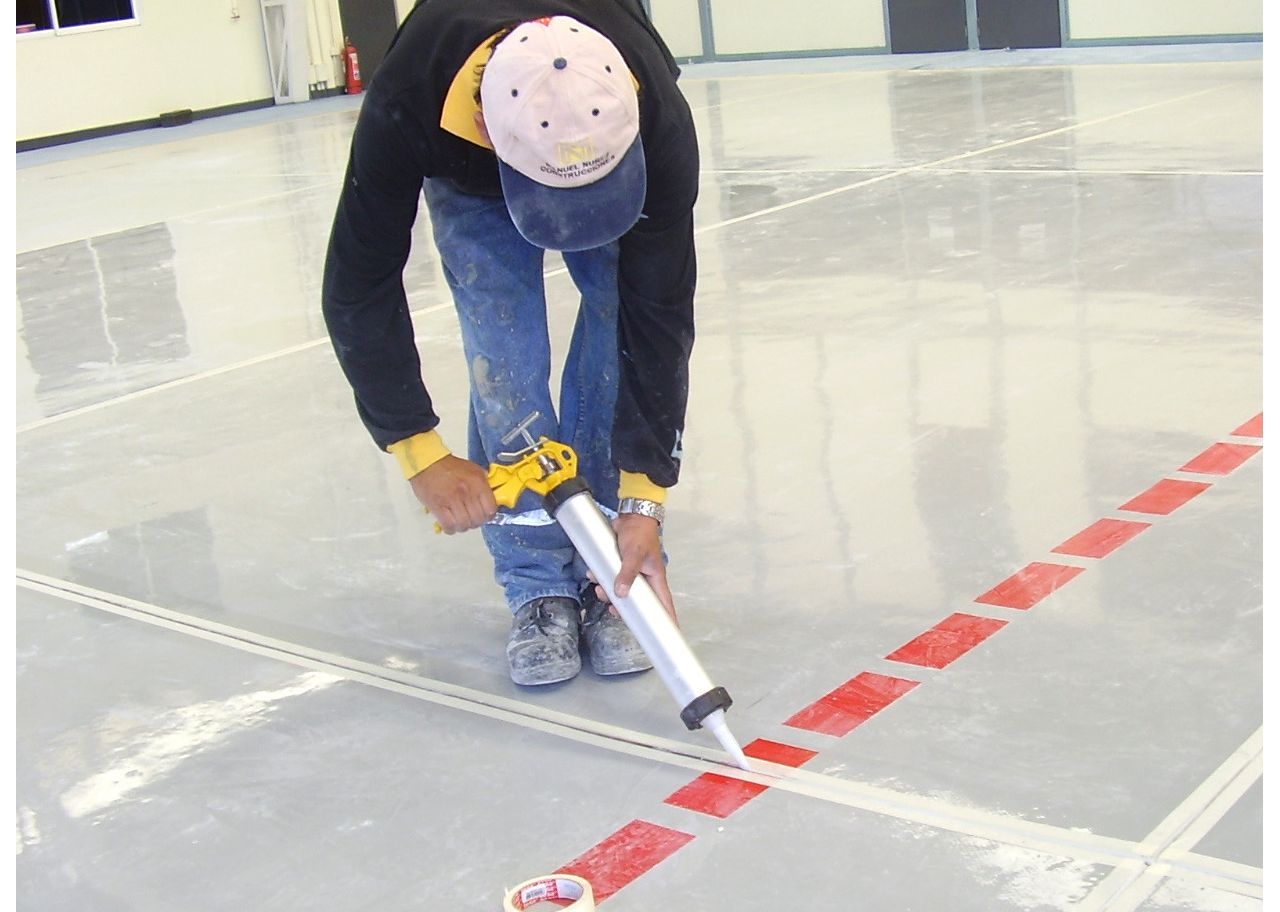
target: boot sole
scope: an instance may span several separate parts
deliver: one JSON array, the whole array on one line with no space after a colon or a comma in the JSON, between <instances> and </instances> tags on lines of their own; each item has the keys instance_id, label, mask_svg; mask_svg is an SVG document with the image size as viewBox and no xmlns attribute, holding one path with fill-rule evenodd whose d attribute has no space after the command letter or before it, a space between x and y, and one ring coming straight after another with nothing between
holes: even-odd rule
<instances>
[{"instance_id":1,"label":"boot sole","mask_svg":"<svg viewBox=\"0 0 1280 912\"><path fill-rule=\"evenodd\" d=\"M652 663L645 659L643 664L638 664L634 661L622 663L598 663L594 661L590 662L592 670L598 675L610 676L640 672L652 669Z\"/></svg>"},{"instance_id":2,"label":"boot sole","mask_svg":"<svg viewBox=\"0 0 1280 912\"><path fill-rule=\"evenodd\" d=\"M538 668L534 674L526 673L518 674L512 670L510 676L514 683L524 686L534 686L557 683L572 679L581 671L581 665L567 665L559 669L552 669Z\"/></svg>"}]
</instances>

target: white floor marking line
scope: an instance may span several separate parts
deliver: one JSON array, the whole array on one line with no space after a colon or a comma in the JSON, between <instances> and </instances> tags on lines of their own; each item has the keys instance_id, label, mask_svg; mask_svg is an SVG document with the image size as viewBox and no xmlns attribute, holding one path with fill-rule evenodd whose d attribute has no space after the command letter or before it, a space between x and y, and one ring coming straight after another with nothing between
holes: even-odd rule
<instances>
[{"instance_id":1,"label":"white floor marking line","mask_svg":"<svg viewBox=\"0 0 1280 912\"><path fill-rule=\"evenodd\" d=\"M1247 791L1261 778L1263 770L1263 735L1260 727L1251 738L1191 796L1148 838L1148 842L1159 841L1168 845L1159 850L1165 855L1186 856L1221 820ZM1202 801L1207 796L1211 796L1207 804Z\"/></svg>"},{"instance_id":2,"label":"white floor marking line","mask_svg":"<svg viewBox=\"0 0 1280 912\"><path fill-rule=\"evenodd\" d=\"M1260 726L1236 751L1156 827L1143 842L1149 855L1171 862L1170 853L1185 853L1219 822L1236 802L1262 775L1263 730Z\"/></svg>"},{"instance_id":3,"label":"white floor marking line","mask_svg":"<svg viewBox=\"0 0 1280 912\"><path fill-rule=\"evenodd\" d=\"M1174 877L1223 890L1261 898L1262 870L1244 865L1193 854L1189 852L1226 814L1238 800L1262 775L1263 730L1260 726L1224 763L1207 778L1138 845L1140 853L1151 861L1144 866L1120 865L1097 885L1086 902L1079 906L1079 912L1135 912L1158 889L1165 878Z\"/></svg>"},{"instance_id":4,"label":"white floor marking line","mask_svg":"<svg viewBox=\"0 0 1280 912\"><path fill-rule=\"evenodd\" d=\"M340 186L344 175L338 174L321 181L249 199L220 204L167 217L166 222L184 221L222 211L276 200L329 187L336 188ZM280 175L261 175L261 177L286 177L290 175L282 174Z\"/></svg>"},{"instance_id":5,"label":"white floor marking line","mask_svg":"<svg viewBox=\"0 0 1280 912\"><path fill-rule=\"evenodd\" d=\"M681 756L696 769L721 768L719 753L696 745L655 737L636 731L587 720L497 695L315 649L120 596L21 569L17 573L17 586L247 652L337 675L347 679L480 715L628 752L639 752L646 756Z\"/></svg>"},{"instance_id":6,"label":"white floor marking line","mask_svg":"<svg viewBox=\"0 0 1280 912\"><path fill-rule=\"evenodd\" d=\"M334 185L342 179L340 175L338 178L242 200L230 202L169 216L164 219L165 222L178 222L221 211L275 201L294 195ZM52 247L84 240L83 237L72 240L17 249L15 254L19 256ZM130 230L130 227L106 232L110 234ZM265 177L277 175L262 175Z\"/></svg>"},{"instance_id":7,"label":"white floor marking line","mask_svg":"<svg viewBox=\"0 0 1280 912\"><path fill-rule=\"evenodd\" d=\"M96 403L51 416L19 426L16 430L18 434L55 424L116 405L125 403L154 394L201 381L309 350L328 347L332 344L328 338L320 338L265 354L169 381ZM411 312L411 317L427 315L444 310L452 310L454 305L449 302L431 305ZM568 271L563 268L545 274L549 276Z\"/></svg>"},{"instance_id":8,"label":"white floor marking line","mask_svg":"<svg viewBox=\"0 0 1280 912\"><path fill-rule=\"evenodd\" d=\"M1167 864L1171 876L1183 876L1192 871L1194 882L1231 892L1241 892L1247 895L1261 897L1262 891L1263 870L1259 867L1193 853L1188 853L1176 863Z\"/></svg>"},{"instance_id":9,"label":"white floor marking line","mask_svg":"<svg viewBox=\"0 0 1280 912\"><path fill-rule=\"evenodd\" d=\"M1264 172L1252 170L1144 169L1112 168L943 168L928 167L926 172L947 175L974 175L985 174L1039 176L1126 176L1261 177ZM872 173L882 173L892 168L886 167L853 167L766 169L702 169L700 173L706 175L770 175Z\"/></svg>"},{"instance_id":10,"label":"white floor marking line","mask_svg":"<svg viewBox=\"0 0 1280 912\"><path fill-rule=\"evenodd\" d=\"M838 195L905 175L936 170L938 166L1086 128L1127 116L1224 90L1233 86L1227 83L1078 123L919 164L879 173L875 176L795 200L697 228L695 236ZM78 409L71 410L20 426L16 430L17 435L155 393L243 368L329 344L329 339L316 339L250 359L151 387ZM436 304L421 310L411 311L411 316L437 312L453 305L449 304ZM544 279L568 272L564 266L544 273Z\"/></svg>"},{"instance_id":11,"label":"white floor marking line","mask_svg":"<svg viewBox=\"0 0 1280 912\"><path fill-rule=\"evenodd\" d=\"M64 412L18 426L16 433L21 434L114 406L126 403L160 392L165 391L271 361L283 357L330 344L330 339L324 338L309 341L230 364L159 384L86 406Z\"/></svg>"},{"instance_id":12,"label":"white floor marking line","mask_svg":"<svg viewBox=\"0 0 1280 912\"><path fill-rule=\"evenodd\" d=\"M1264 172L1251 170L1143 169L1113 168L1038 169L1034 168L982 168L967 169L929 168L928 172L951 175L978 174L1072 176L1126 176L1221 177L1261 177Z\"/></svg>"},{"instance_id":13,"label":"white floor marking line","mask_svg":"<svg viewBox=\"0 0 1280 912\"><path fill-rule=\"evenodd\" d=\"M666 765L742 779L787 792L952 832L1060 857L1140 871L1149 861L1143 845L1077 830L1050 826L803 770L756 760L757 772L745 772L726 764L722 752L551 710L504 697L305 647L44 575L19 569L16 582L20 587L261 656L521 727ZM1215 883L1224 876L1211 871L1204 879ZM1200 876L1190 869L1188 877Z\"/></svg>"},{"instance_id":14,"label":"white floor marking line","mask_svg":"<svg viewBox=\"0 0 1280 912\"><path fill-rule=\"evenodd\" d=\"M1190 100L1201 96L1225 90L1233 86L1228 83L1156 102L1024 137L902 168L793 201L780 204L707 226L695 232L700 234L842 194L846 192L905 175L930 171L940 166L997 151L1084 129L1142 112Z\"/></svg>"},{"instance_id":15,"label":"white floor marking line","mask_svg":"<svg viewBox=\"0 0 1280 912\"><path fill-rule=\"evenodd\" d=\"M701 168L699 175L762 175L781 176L799 174L831 174L864 173L878 174L893 170L892 166L887 165L880 167L812 167L806 168L798 167L774 169L764 168L747 169L743 168L735 169Z\"/></svg>"}]
</instances>

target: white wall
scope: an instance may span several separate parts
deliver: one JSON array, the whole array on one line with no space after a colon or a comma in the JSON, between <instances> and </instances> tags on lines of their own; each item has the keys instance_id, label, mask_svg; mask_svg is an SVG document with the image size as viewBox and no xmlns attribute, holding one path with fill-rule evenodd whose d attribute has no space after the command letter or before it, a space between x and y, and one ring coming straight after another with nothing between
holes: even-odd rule
<instances>
[{"instance_id":1,"label":"white wall","mask_svg":"<svg viewBox=\"0 0 1280 912\"><path fill-rule=\"evenodd\" d=\"M140 24L66 33L35 33L16 36L16 137L17 141L148 119L169 111L185 109L201 110L273 97L258 0L214 0L195 4L168 0L135 0ZM238 9L240 19L232 19L232 8Z\"/></svg>"},{"instance_id":2,"label":"white wall","mask_svg":"<svg viewBox=\"0 0 1280 912\"><path fill-rule=\"evenodd\" d=\"M699 57L704 54L699 8L697 0L650 0L650 10L653 23L676 58Z\"/></svg>"},{"instance_id":3,"label":"white wall","mask_svg":"<svg viewBox=\"0 0 1280 912\"><path fill-rule=\"evenodd\" d=\"M1263 0L1063 0L1068 12L1068 34L1064 38L1078 41L1129 38L1162 38L1182 36L1261 34L1263 30Z\"/></svg>"},{"instance_id":4,"label":"white wall","mask_svg":"<svg viewBox=\"0 0 1280 912\"><path fill-rule=\"evenodd\" d=\"M154 118L164 112L184 109L203 110L271 98L272 93L259 0L203 0L197 4L170 0L134 0L141 20L135 25L61 34L39 33L16 36L16 137L19 141ZM883 0L711 0L712 22L718 54L793 53L841 49L877 49L886 45ZM1068 11L1069 40L1084 41L1109 39L1246 34L1262 33L1262 0L1062 0ZM676 56L700 56L703 52L697 0L651 0L654 20ZM336 0L309 0L308 5L333 8L312 25L313 79L336 85L341 74L324 26L337 18ZM411 10L415 0L393 0L401 21Z\"/></svg>"},{"instance_id":5,"label":"white wall","mask_svg":"<svg viewBox=\"0 0 1280 912\"><path fill-rule=\"evenodd\" d=\"M820 50L883 48L886 44L883 0L789 0L783 4L775 0L712 0L711 9L716 53L725 55L784 51L797 52Z\"/></svg>"}]
</instances>

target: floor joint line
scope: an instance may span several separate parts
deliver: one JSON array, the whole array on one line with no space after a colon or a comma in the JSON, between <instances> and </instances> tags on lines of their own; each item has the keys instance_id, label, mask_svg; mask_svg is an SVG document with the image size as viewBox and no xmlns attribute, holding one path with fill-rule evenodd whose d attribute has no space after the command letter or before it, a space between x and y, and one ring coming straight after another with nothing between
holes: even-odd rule
<instances>
[{"instance_id":1,"label":"floor joint line","mask_svg":"<svg viewBox=\"0 0 1280 912\"><path fill-rule=\"evenodd\" d=\"M1144 853L1144 844L1072 830L960 806L814 772L757 761L757 772L744 772L729 764L719 751L537 707L516 700L318 650L19 568L15 578L20 587L254 654L335 675L340 678L612 751L698 772L738 778L775 789L977 838L1113 867L1145 866L1151 861Z\"/></svg>"}]
</instances>

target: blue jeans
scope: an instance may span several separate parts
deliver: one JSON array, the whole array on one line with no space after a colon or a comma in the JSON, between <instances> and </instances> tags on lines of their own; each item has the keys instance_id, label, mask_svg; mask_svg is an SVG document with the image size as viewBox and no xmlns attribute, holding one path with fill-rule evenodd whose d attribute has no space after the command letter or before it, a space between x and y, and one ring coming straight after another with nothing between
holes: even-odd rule
<instances>
[{"instance_id":1,"label":"blue jeans","mask_svg":"<svg viewBox=\"0 0 1280 912\"><path fill-rule=\"evenodd\" d=\"M550 386L550 350L543 272L544 250L525 241L512 222L502 199L463 194L447 181L432 178L423 185L434 237L457 310L470 381L468 458L485 467L500 460L498 454L523 448L522 438L505 445L500 440L535 411L541 415L529 429L535 440L543 436L569 445L578 453L580 473L607 514L616 511L618 474L611 457L611 437L618 382L617 312L618 308L617 242L589 251L562 254L568 270L582 297L562 374L558 409L553 408ZM540 495L526 491L513 509L504 508L481 531L495 564L495 576L513 612L531 599L548 596L576 597L587 572L567 537L543 507Z\"/></svg>"}]
</instances>

